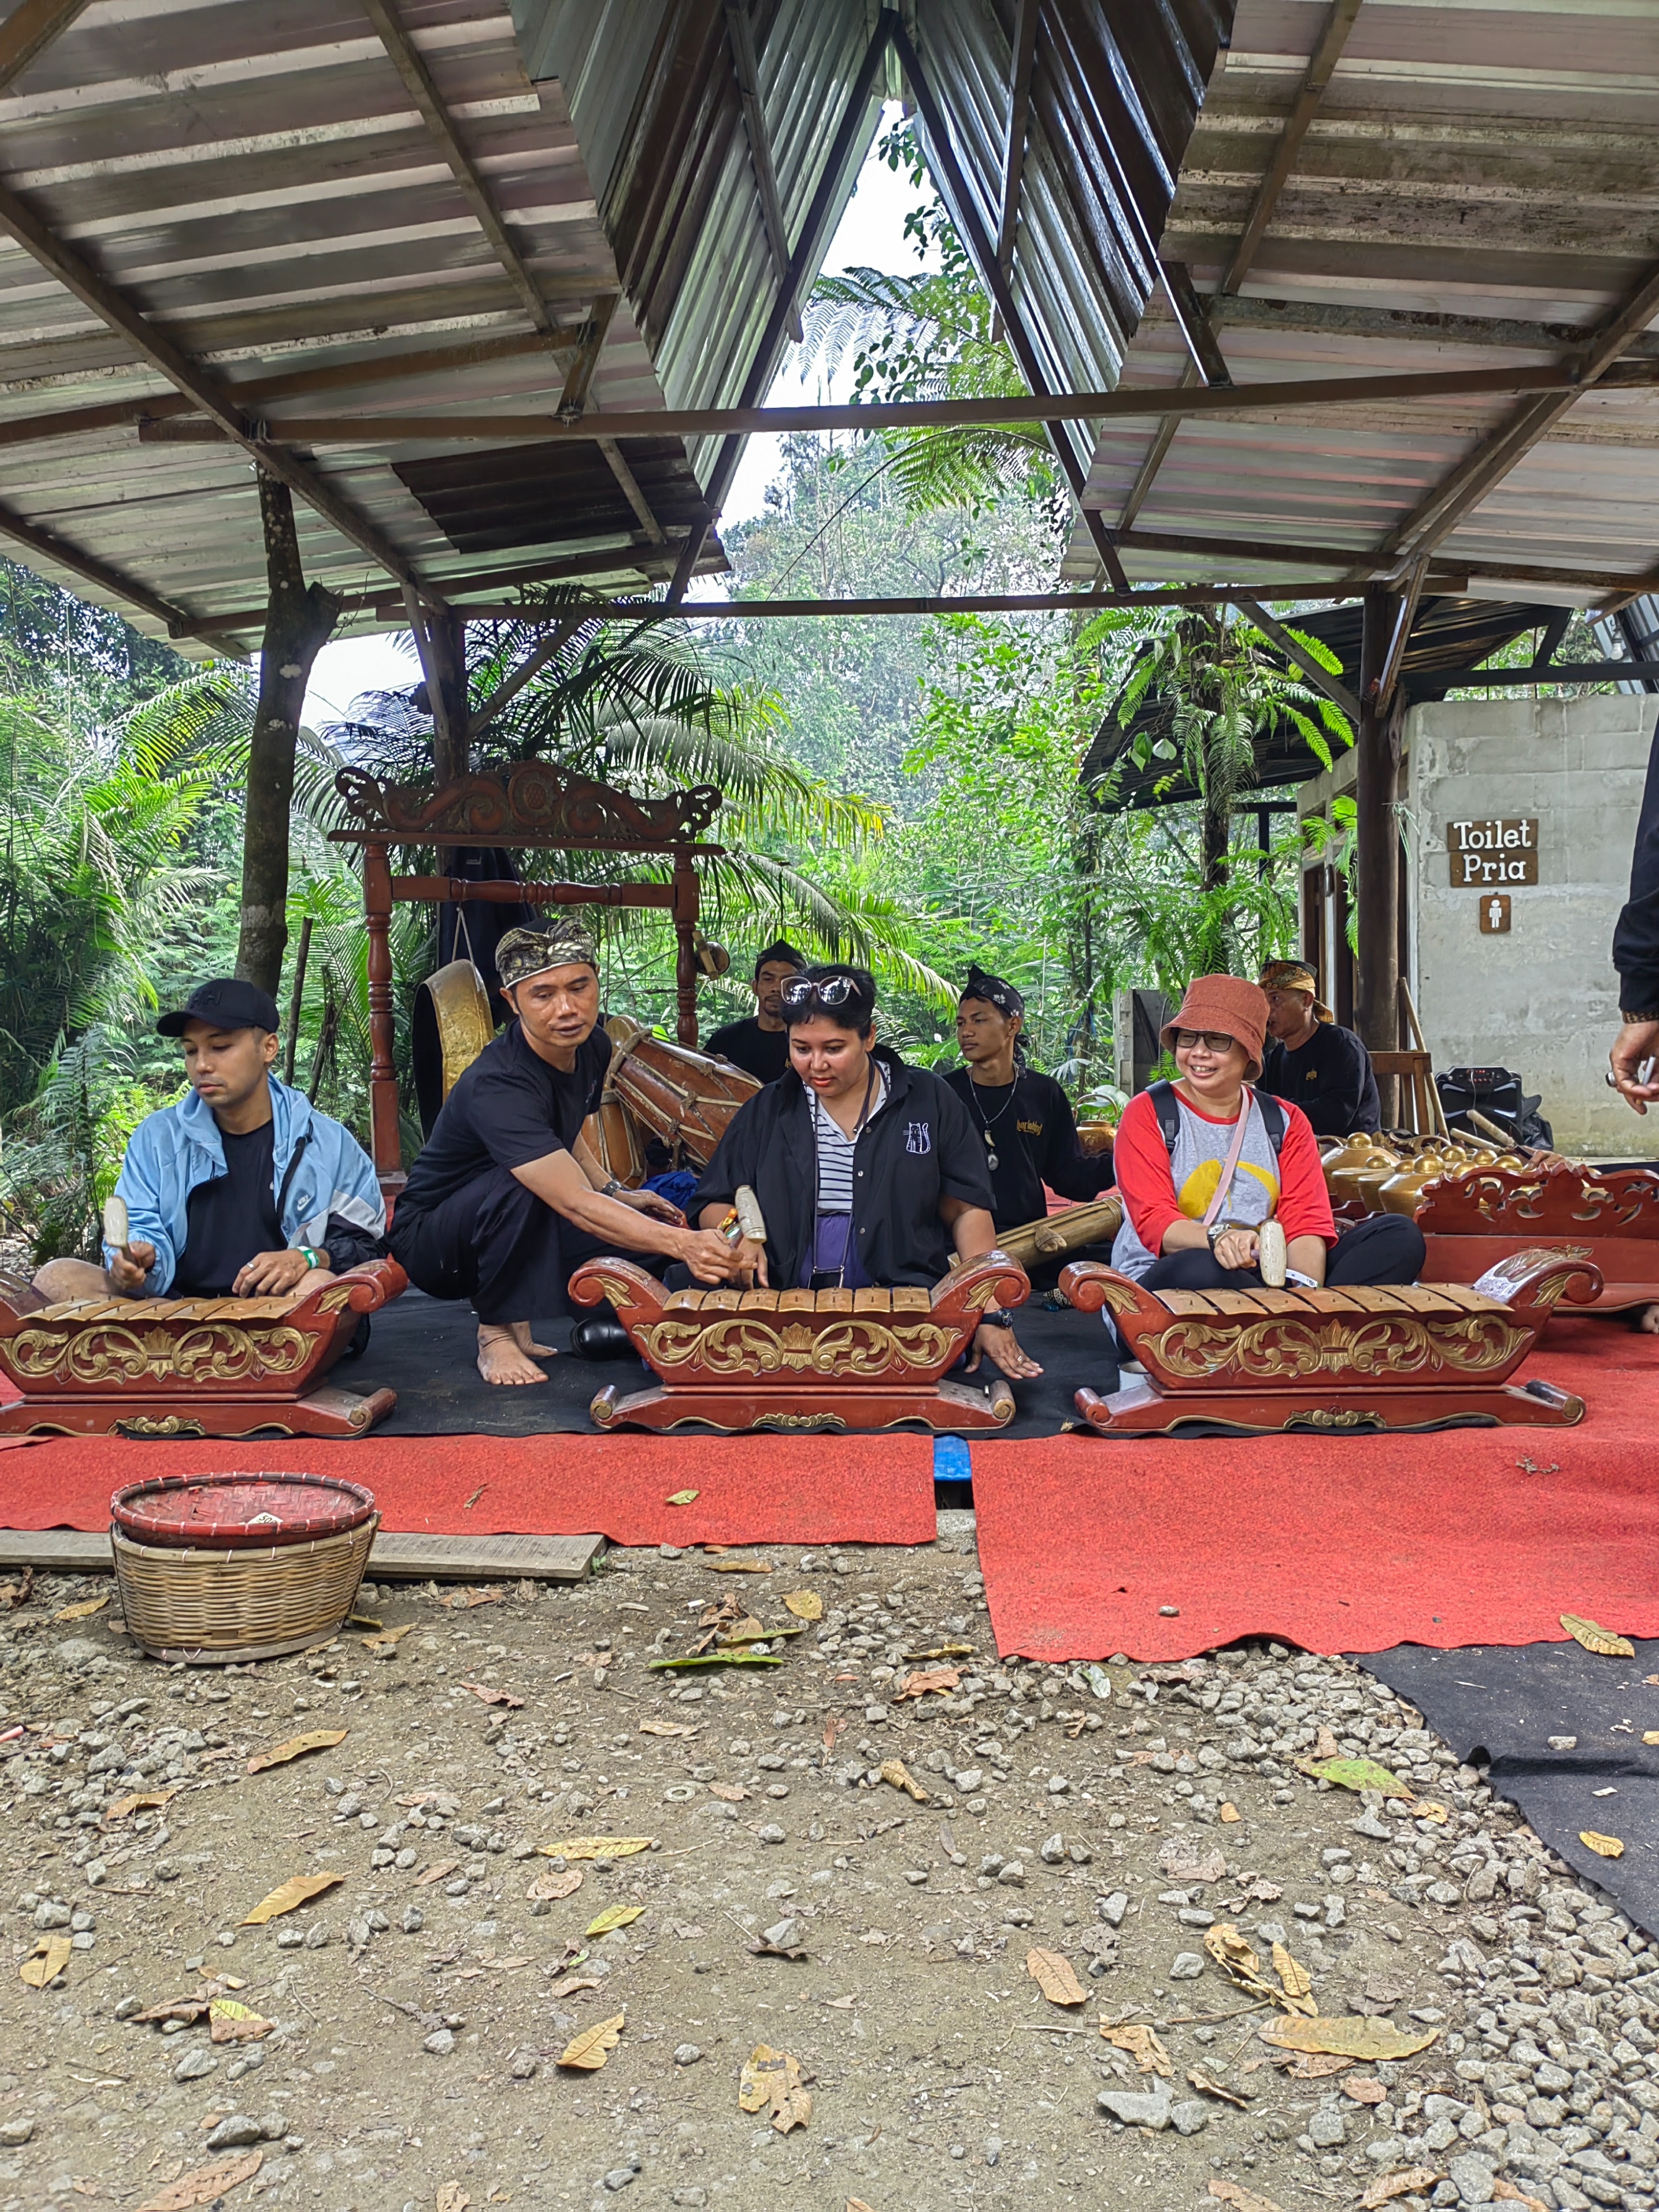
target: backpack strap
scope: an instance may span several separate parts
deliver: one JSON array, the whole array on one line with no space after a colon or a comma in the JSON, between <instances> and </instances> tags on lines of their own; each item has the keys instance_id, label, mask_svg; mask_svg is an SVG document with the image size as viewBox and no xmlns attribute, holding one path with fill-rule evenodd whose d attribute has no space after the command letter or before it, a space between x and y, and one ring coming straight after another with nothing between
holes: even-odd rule
<instances>
[{"instance_id":1,"label":"backpack strap","mask_svg":"<svg viewBox=\"0 0 1659 2212\"><path fill-rule=\"evenodd\" d=\"M1167 1151L1173 1158L1179 1133L1180 1103L1172 1084L1164 1079L1150 1085L1146 1094L1152 1104ZM1276 1097L1252 1085L1251 1090L1276 1159L1281 1156L1287 1126L1281 1104Z\"/></svg>"}]
</instances>

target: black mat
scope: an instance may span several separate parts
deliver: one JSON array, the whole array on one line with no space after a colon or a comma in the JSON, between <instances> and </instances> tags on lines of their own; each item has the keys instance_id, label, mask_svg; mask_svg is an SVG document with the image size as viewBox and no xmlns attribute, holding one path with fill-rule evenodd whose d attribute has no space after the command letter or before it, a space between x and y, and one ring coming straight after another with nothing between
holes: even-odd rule
<instances>
[{"instance_id":1,"label":"black mat","mask_svg":"<svg viewBox=\"0 0 1659 2212\"><path fill-rule=\"evenodd\" d=\"M546 1362L549 1383L510 1389L486 1385L476 1369L476 1322L465 1304L435 1301L411 1290L373 1317L370 1345L361 1358L340 1364L331 1379L355 1393L389 1387L398 1396L396 1412L376 1432L386 1436L472 1434L520 1437L553 1432L594 1433L588 1406L599 1388L612 1382L623 1392L647 1387L652 1377L643 1364L631 1358L595 1362L577 1359L568 1353L569 1321L537 1324L538 1340L560 1347L560 1356ZM1016 1323L1022 1344L1046 1369L1042 1377L1013 1385L1018 1407L1014 1420L1002 1431L975 1432L975 1440L1026 1439L1059 1433L1065 1423L1076 1419L1072 1395L1083 1382L1105 1393L1117 1388L1117 1371L1101 1318L1067 1310L1051 1314L1035 1308L1019 1312Z\"/></svg>"},{"instance_id":2,"label":"black mat","mask_svg":"<svg viewBox=\"0 0 1659 2212\"><path fill-rule=\"evenodd\" d=\"M1596 1883L1650 1934L1659 1934L1659 1744L1644 1744L1644 1732L1659 1732L1659 1640L1637 1642L1634 1660L1601 1658L1572 1642L1437 1650L1408 1644L1386 1652L1350 1655L1421 1711L1426 1721L1467 1763L1488 1767L1494 1792L1516 1804L1538 1835L1583 1875ZM1584 1831L1620 1838L1626 1850L1616 1860L1600 1856L1578 1840ZM1576 1737L1573 1749L1552 1750L1552 1737Z\"/></svg>"}]
</instances>

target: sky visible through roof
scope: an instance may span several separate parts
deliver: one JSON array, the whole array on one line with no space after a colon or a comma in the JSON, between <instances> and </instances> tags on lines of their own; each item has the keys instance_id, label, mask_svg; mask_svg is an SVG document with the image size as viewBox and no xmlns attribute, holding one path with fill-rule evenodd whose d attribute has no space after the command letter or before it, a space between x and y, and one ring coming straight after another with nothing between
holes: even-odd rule
<instances>
[{"instance_id":1,"label":"sky visible through roof","mask_svg":"<svg viewBox=\"0 0 1659 2212\"><path fill-rule=\"evenodd\" d=\"M832 274L855 265L906 271L917 266L915 246L903 234L904 218L917 199L907 174L892 171L872 152L860 171L856 187L826 257L825 270ZM395 688L418 680L418 665L411 648L400 649L397 632L347 637L323 647L313 666L301 719L312 727L343 719L360 694ZM750 439L726 503L724 519L727 524L758 516L777 465L778 438L766 434ZM791 348L767 397L772 404L837 402L852 397L850 368L846 367L832 380L816 370L808 381L799 374L799 351ZM723 596L720 579L703 579L691 596L703 600ZM898 110L889 106L883 124L895 119Z\"/></svg>"}]
</instances>

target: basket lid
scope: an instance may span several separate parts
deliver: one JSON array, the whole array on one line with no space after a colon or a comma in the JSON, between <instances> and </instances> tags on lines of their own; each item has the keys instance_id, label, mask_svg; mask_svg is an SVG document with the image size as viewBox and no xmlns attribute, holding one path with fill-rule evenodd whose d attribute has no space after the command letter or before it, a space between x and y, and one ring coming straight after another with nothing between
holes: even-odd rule
<instances>
[{"instance_id":1,"label":"basket lid","mask_svg":"<svg viewBox=\"0 0 1659 2212\"><path fill-rule=\"evenodd\" d=\"M110 1503L112 1519L124 1534L139 1541L177 1547L268 1547L301 1543L340 1534L362 1525L374 1512L374 1495L362 1486L337 1478L302 1473L233 1473L165 1476L129 1485L115 1492Z\"/></svg>"}]
</instances>

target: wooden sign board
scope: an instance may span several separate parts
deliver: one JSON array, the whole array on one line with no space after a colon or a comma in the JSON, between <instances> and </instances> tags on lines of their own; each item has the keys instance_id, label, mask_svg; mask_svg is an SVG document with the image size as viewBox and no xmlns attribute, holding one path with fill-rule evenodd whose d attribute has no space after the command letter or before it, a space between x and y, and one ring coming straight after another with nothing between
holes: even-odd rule
<instances>
[{"instance_id":1,"label":"wooden sign board","mask_svg":"<svg viewBox=\"0 0 1659 2212\"><path fill-rule=\"evenodd\" d=\"M1506 894L1486 893L1482 896L1479 902L1479 927L1481 934L1510 933L1511 926L1511 900Z\"/></svg>"},{"instance_id":2,"label":"wooden sign board","mask_svg":"<svg viewBox=\"0 0 1659 2212\"><path fill-rule=\"evenodd\" d=\"M1538 882L1539 822L1532 818L1451 821L1445 825L1452 887L1488 890L1508 885L1535 885Z\"/></svg>"}]
</instances>

